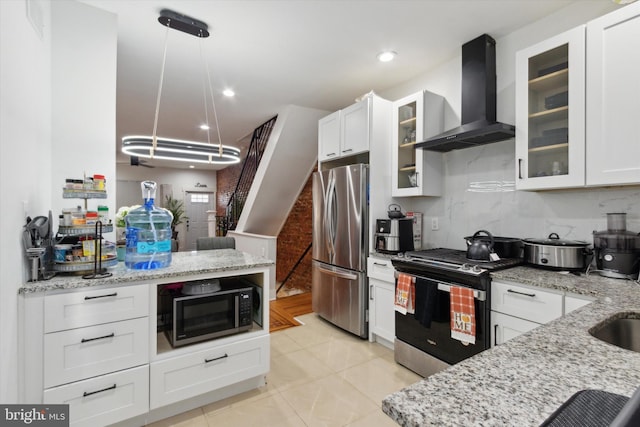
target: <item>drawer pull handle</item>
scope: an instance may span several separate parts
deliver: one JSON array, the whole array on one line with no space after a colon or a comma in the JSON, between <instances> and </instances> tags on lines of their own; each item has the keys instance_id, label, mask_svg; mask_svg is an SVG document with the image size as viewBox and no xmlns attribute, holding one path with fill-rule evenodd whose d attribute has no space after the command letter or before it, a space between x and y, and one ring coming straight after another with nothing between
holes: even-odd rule
<instances>
[{"instance_id":1,"label":"drawer pull handle","mask_svg":"<svg viewBox=\"0 0 640 427\"><path fill-rule=\"evenodd\" d=\"M205 363L209 363L215 361L223 359L228 357L228 354L225 353L224 355L216 358L210 359L205 359Z\"/></svg>"},{"instance_id":2,"label":"drawer pull handle","mask_svg":"<svg viewBox=\"0 0 640 427\"><path fill-rule=\"evenodd\" d=\"M111 338L115 336L115 333L111 333L111 334L99 337L92 338L86 339L82 338L81 343L84 343L102 339Z\"/></svg>"},{"instance_id":3,"label":"drawer pull handle","mask_svg":"<svg viewBox=\"0 0 640 427\"><path fill-rule=\"evenodd\" d=\"M512 293L513 293L530 297L535 297L536 295L537 294L526 293L513 290L512 289L508 289L507 292Z\"/></svg>"},{"instance_id":4,"label":"drawer pull handle","mask_svg":"<svg viewBox=\"0 0 640 427\"><path fill-rule=\"evenodd\" d=\"M110 294L95 296L85 296L84 299L86 300L90 300L94 299L110 297L114 297L118 295L117 292L113 292L115 293Z\"/></svg>"},{"instance_id":5,"label":"drawer pull handle","mask_svg":"<svg viewBox=\"0 0 640 427\"><path fill-rule=\"evenodd\" d=\"M373 265L375 265L383 267L387 267L387 264L375 262L373 262Z\"/></svg>"},{"instance_id":6,"label":"drawer pull handle","mask_svg":"<svg viewBox=\"0 0 640 427\"><path fill-rule=\"evenodd\" d=\"M114 384L111 386L100 390L89 392L85 392L83 393L83 397L86 397L92 395L110 390L112 390L116 389L116 384Z\"/></svg>"}]
</instances>

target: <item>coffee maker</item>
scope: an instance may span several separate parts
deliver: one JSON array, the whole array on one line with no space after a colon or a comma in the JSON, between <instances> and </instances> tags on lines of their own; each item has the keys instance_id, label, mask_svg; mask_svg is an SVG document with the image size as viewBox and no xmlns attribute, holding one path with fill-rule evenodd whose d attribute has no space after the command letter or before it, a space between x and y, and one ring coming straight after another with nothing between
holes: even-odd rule
<instances>
[{"instance_id":1,"label":"coffee maker","mask_svg":"<svg viewBox=\"0 0 640 427\"><path fill-rule=\"evenodd\" d=\"M607 213L607 230L603 231L593 232L596 264L598 273L607 277L631 279L637 279L640 268L640 233L631 232L626 230L626 213Z\"/></svg>"},{"instance_id":2,"label":"coffee maker","mask_svg":"<svg viewBox=\"0 0 640 427\"><path fill-rule=\"evenodd\" d=\"M394 219L376 219L375 246L375 251L382 253L391 253L396 254L401 252L414 251L413 232L413 218L396 218Z\"/></svg>"}]
</instances>

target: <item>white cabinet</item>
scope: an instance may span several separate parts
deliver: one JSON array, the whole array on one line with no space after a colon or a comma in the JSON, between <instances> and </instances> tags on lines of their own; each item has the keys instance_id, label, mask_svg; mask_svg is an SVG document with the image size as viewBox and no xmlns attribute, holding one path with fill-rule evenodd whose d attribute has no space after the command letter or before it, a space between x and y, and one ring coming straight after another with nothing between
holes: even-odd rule
<instances>
[{"instance_id":1,"label":"white cabinet","mask_svg":"<svg viewBox=\"0 0 640 427\"><path fill-rule=\"evenodd\" d=\"M388 125L382 121L389 122L388 107L389 102L373 94L369 94L363 99L350 106L329 115L319 120L318 125L318 159L319 163L369 152L371 141L378 129L388 129Z\"/></svg>"},{"instance_id":2,"label":"white cabinet","mask_svg":"<svg viewBox=\"0 0 640 427\"><path fill-rule=\"evenodd\" d=\"M70 427L94 427L102 425L107 425L143 414L148 411L149 372L148 364L136 368L120 371L114 373L45 390L43 402L51 404L68 404L70 413Z\"/></svg>"},{"instance_id":3,"label":"white cabinet","mask_svg":"<svg viewBox=\"0 0 640 427\"><path fill-rule=\"evenodd\" d=\"M440 196L442 191L442 153L423 150L414 148L416 143L442 132L444 113L444 97L427 91L422 91L393 102L392 111L392 197L415 196Z\"/></svg>"},{"instance_id":4,"label":"white cabinet","mask_svg":"<svg viewBox=\"0 0 640 427\"><path fill-rule=\"evenodd\" d=\"M585 178L585 26L580 26L516 53L516 188L525 190L574 187L584 186Z\"/></svg>"},{"instance_id":5,"label":"white cabinet","mask_svg":"<svg viewBox=\"0 0 640 427\"><path fill-rule=\"evenodd\" d=\"M268 335L262 336L204 350L153 363L150 367L150 404L151 410L157 408L231 385L249 378L264 375L269 371L269 358L270 348Z\"/></svg>"},{"instance_id":6,"label":"white cabinet","mask_svg":"<svg viewBox=\"0 0 640 427\"><path fill-rule=\"evenodd\" d=\"M41 362L43 366L42 377L43 401L47 403L64 403L70 405L70 426L93 426L110 424L149 412L149 320L148 287L142 284L128 287L89 289L46 295L42 299L43 318L42 334L30 338L42 340Z\"/></svg>"},{"instance_id":7,"label":"white cabinet","mask_svg":"<svg viewBox=\"0 0 640 427\"><path fill-rule=\"evenodd\" d=\"M340 155L340 111L337 111L319 120L318 127L318 141L319 153L318 157L319 161L329 160L338 158Z\"/></svg>"},{"instance_id":8,"label":"white cabinet","mask_svg":"<svg viewBox=\"0 0 640 427\"><path fill-rule=\"evenodd\" d=\"M540 288L496 281L491 282L491 320L492 346L499 345L521 334L550 321L559 318L563 315L563 294L546 290Z\"/></svg>"},{"instance_id":9,"label":"white cabinet","mask_svg":"<svg viewBox=\"0 0 640 427\"><path fill-rule=\"evenodd\" d=\"M640 3L633 3L517 53L516 58L516 188L527 190L552 189L591 186L632 185L640 184L640 142L637 135L636 114L640 109L640 84L637 77L640 71Z\"/></svg>"},{"instance_id":10,"label":"white cabinet","mask_svg":"<svg viewBox=\"0 0 640 427\"><path fill-rule=\"evenodd\" d=\"M389 259L374 257L369 257L367 273L369 280L369 341L377 341L386 346L392 348L395 335L395 315L394 304L395 284L394 269Z\"/></svg>"},{"instance_id":11,"label":"white cabinet","mask_svg":"<svg viewBox=\"0 0 640 427\"><path fill-rule=\"evenodd\" d=\"M519 284L496 281L491 282L491 324L492 346L499 345L515 337L553 320L561 317L591 302L595 299L588 296L555 291Z\"/></svg>"},{"instance_id":12,"label":"white cabinet","mask_svg":"<svg viewBox=\"0 0 640 427\"><path fill-rule=\"evenodd\" d=\"M587 123L586 184L590 186L640 183L640 139L638 132L638 113L640 109L640 22L640 3L634 3L587 23Z\"/></svg>"}]
</instances>

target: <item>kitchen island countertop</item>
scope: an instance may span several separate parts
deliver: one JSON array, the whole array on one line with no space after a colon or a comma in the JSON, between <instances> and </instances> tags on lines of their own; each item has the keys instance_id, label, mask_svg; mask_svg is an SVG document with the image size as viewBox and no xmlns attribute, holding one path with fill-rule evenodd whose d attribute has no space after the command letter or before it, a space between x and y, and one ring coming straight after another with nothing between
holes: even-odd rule
<instances>
[{"instance_id":1,"label":"kitchen island countertop","mask_svg":"<svg viewBox=\"0 0 640 427\"><path fill-rule=\"evenodd\" d=\"M83 279L81 275L66 275L60 274L49 280L25 283L20 287L18 293L23 294L47 291L57 289L68 289L104 285L116 285L125 283L176 277L192 276L196 277L202 274L242 270L265 267L274 265L273 261L262 257L253 255L234 249L221 249L217 250L182 252L172 252L172 261L169 267L151 270L130 270L125 267L123 262L119 262L117 266L107 269L112 275L106 278L90 279Z\"/></svg>"},{"instance_id":2,"label":"kitchen island countertop","mask_svg":"<svg viewBox=\"0 0 640 427\"><path fill-rule=\"evenodd\" d=\"M402 426L505 426L509 425L538 426L573 394L584 389L598 389L629 396L640 386L640 354L605 343L591 336L587 331L593 326L615 314L623 312L640 312L640 284L634 281L606 278L595 275L582 276L526 267L516 267L492 273L493 279L584 295L596 299L592 303L551 322L453 366L386 397L382 403L383 411Z\"/></svg>"}]
</instances>

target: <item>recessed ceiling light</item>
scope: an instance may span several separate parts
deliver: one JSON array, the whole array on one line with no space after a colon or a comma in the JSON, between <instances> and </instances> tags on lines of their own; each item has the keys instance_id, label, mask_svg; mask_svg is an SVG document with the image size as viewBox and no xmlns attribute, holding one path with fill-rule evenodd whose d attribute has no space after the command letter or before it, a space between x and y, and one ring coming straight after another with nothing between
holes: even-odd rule
<instances>
[{"instance_id":1,"label":"recessed ceiling light","mask_svg":"<svg viewBox=\"0 0 640 427\"><path fill-rule=\"evenodd\" d=\"M208 130L211 128L207 125L205 124L201 124L203 125L200 125L200 129L203 130Z\"/></svg>"},{"instance_id":2,"label":"recessed ceiling light","mask_svg":"<svg viewBox=\"0 0 640 427\"><path fill-rule=\"evenodd\" d=\"M232 90L230 89L226 89L223 91L223 95L229 97L233 97L235 94L236 93Z\"/></svg>"},{"instance_id":3,"label":"recessed ceiling light","mask_svg":"<svg viewBox=\"0 0 640 427\"><path fill-rule=\"evenodd\" d=\"M192 169L196 167L193 165L189 165L189 168L193 168Z\"/></svg>"},{"instance_id":4,"label":"recessed ceiling light","mask_svg":"<svg viewBox=\"0 0 640 427\"><path fill-rule=\"evenodd\" d=\"M397 54L396 52L392 51L385 51L378 54L377 57L380 62L388 62L394 59Z\"/></svg>"}]
</instances>

